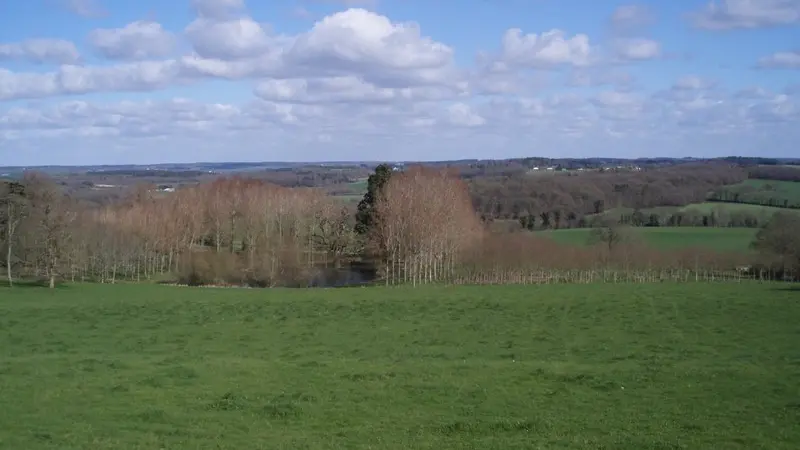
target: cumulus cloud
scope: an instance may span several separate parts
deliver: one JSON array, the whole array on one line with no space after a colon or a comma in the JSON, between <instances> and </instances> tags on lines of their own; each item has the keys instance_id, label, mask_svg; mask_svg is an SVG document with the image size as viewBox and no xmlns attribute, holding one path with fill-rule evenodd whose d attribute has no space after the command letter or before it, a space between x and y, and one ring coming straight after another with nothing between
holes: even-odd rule
<instances>
[{"instance_id":1,"label":"cumulus cloud","mask_svg":"<svg viewBox=\"0 0 800 450\"><path fill-rule=\"evenodd\" d=\"M297 37L286 53L287 62L300 66L323 64L337 70L369 69L376 66L397 70L414 70L437 69L450 63L453 55L452 48L421 35L418 25L414 23L393 24L387 17L373 13L363 9L351 9L329 16L316 23L310 31Z\"/></svg>"},{"instance_id":2,"label":"cumulus cloud","mask_svg":"<svg viewBox=\"0 0 800 450\"><path fill-rule=\"evenodd\" d=\"M95 67L87 67L72 65L63 65L57 71L44 73L16 73L0 68L0 100L9 100L27 98L35 98L59 95L81 94L95 92L130 91L145 91L167 86L175 82L179 74L179 65L174 61L144 61L113 66Z\"/></svg>"},{"instance_id":3,"label":"cumulus cloud","mask_svg":"<svg viewBox=\"0 0 800 450\"><path fill-rule=\"evenodd\" d=\"M163 29L159 23L147 21L136 21L122 28L110 29L97 29L90 33L89 42L99 54L111 59L133 60L163 57L173 52L175 41L172 34Z\"/></svg>"},{"instance_id":4,"label":"cumulus cloud","mask_svg":"<svg viewBox=\"0 0 800 450\"><path fill-rule=\"evenodd\" d=\"M532 145L536 153L556 156L593 154L601 147L617 155L676 154L684 147L693 156L702 151L702 145L726 143L723 153L760 152L770 135L773 152L791 154L790 137L800 137L794 125L800 117L797 97L765 92L763 96L742 96L719 89L668 89L653 95L609 89L590 96L575 94L499 97L481 103L473 99L437 101L396 101L386 92L369 87L363 81L345 78L302 83L297 81L262 86L259 99L237 103L206 103L183 99L160 101L106 103L74 101L48 106L15 107L0 112L0 132L10 142L45 143L56 140L60 145L81 144L75 148L116 149L128 158L143 161L162 161L167 154L178 160L188 157L172 150L186 145L197 159L282 159L289 150L294 160L369 159L377 147L387 154L402 153L401 159L441 159L485 156L486 148L530 153ZM237 149L218 152L235 138ZM86 161L97 161L99 153L86 155ZM695 145L675 147L685 138ZM373 100L365 100L356 93L362 93ZM624 138L624 146L615 143ZM751 130L765 131L754 135Z\"/></svg>"},{"instance_id":5,"label":"cumulus cloud","mask_svg":"<svg viewBox=\"0 0 800 450\"><path fill-rule=\"evenodd\" d=\"M41 51L24 53L18 43L4 57L63 64L47 71L14 72L0 68L0 101L72 95L64 101L38 101L25 107L4 105L0 110L0 135L4 148L15 148L14 158L24 163L37 159L24 149L69 148L83 153L64 152L63 163L140 162L171 160L274 159L316 160L327 159L374 159L376 147L386 159L438 159L500 156L527 154L586 156L600 152L624 156L676 154L680 148L695 156L708 147L726 153L760 152L767 146L777 154L795 152L790 139L800 139L797 92L773 87L730 92L713 80L690 74L664 84L657 92L638 88L632 64L662 55L660 43L634 34L611 34L607 41L596 42L585 35L558 31L512 29L498 37L498 48L482 55L470 69L455 63L455 49L427 35L416 23L398 22L363 8L345 10L320 19L304 32L284 36L248 15L243 0L193 0L197 16L183 31L191 50L178 56L166 52L165 30L153 22L135 22L119 29L99 30L89 37L94 50L117 63L80 66L77 52L63 59ZM201 84L209 79L222 79L252 92L248 98L205 103L187 99L127 102L90 101L79 94L165 89L185 83ZM639 10L620 8L611 19L629 25L642 24ZM792 58L772 56L761 61L764 67L792 66ZM56 164L60 155L50 152L38 156ZM110 151L114 161L98 161ZM591 87L565 92L565 87ZM170 97L168 90L157 97Z\"/></svg>"},{"instance_id":6,"label":"cumulus cloud","mask_svg":"<svg viewBox=\"0 0 800 450\"><path fill-rule=\"evenodd\" d=\"M186 28L185 32L195 51L199 57L223 60L231 60L257 56L267 51L272 42L262 25L247 17L220 21L211 19L200 18L193 22Z\"/></svg>"},{"instance_id":7,"label":"cumulus cloud","mask_svg":"<svg viewBox=\"0 0 800 450\"><path fill-rule=\"evenodd\" d=\"M690 19L696 27L711 30L722 30L740 28L756 28L795 24L800 22L800 0L710 0L704 8L689 15Z\"/></svg>"},{"instance_id":8,"label":"cumulus cloud","mask_svg":"<svg viewBox=\"0 0 800 450\"><path fill-rule=\"evenodd\" d=\"M568 38L563 31L555 29L539 34L525 34L519 29L510 29L504 35L502 41L502 49L497 61L498 65L513 67L549 68L561 66L588 66L594 61L595 51L590 44L588 36L582 33Z\"/></svg>"},{"instance_id":9,"label":"cumulus cloud","mask_svg":"<svg viewBox=\"0 0 800 450\"><path fill-rule=\"evenodd\" d=\"M757 65L762 68L777 69L800 69L800 51L786 51L784 52L778 52L760 59Z\"/></svg>"},{"instance_id":10,"label":"cumulus cloud","mask_svg":"<svg viewBox=\"0 0 800 450\"><path fill-rule=\"evenodd\" d=\"M37 63L66 64L74 63L79 61L80 55L74 43L58 39L31 39L20 42L5 44L0 43L0 61L4 60L19 60Z\"/></svg>"},{"instance_id":11,"label":"cumulus cloud","mask_svg":"<svg viewBox=\"0 0 800 450\"><path fill-rule=\"evenodd\" d=\"M415 23L392 23L387 17L362 9L350 9L329 16L319 21L307 32L294 36L277 36L269 34L262 26L247 18L241 18L230 21L207 21L200 19L186 29L196 54L182 59L187 70L197 76L211 76L228 78L265 77L279 78L360 76L368 82L385 87L399 88L415 85L457 84L461 81L453 62L453 52L451 48L422 35Z\"/></svg>"}]
</instances>

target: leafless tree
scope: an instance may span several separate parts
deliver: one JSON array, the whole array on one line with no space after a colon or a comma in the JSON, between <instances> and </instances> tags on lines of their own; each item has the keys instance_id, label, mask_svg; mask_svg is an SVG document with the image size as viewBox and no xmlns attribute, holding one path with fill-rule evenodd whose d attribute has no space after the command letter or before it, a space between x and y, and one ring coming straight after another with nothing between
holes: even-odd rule
<instances>
[{"instance_id":1,"label":"leafless tree","mask_svg":"<svg viewBox=\"0 0 800 450\"><path fill-rule=\"evenodd\" d=\"M26 217L28 213L28 204L25 197L24 188L22 184L14 182L2 182L0 188L0 222L5 224L3 236L6 244L6 263L8 283L10 287L13 286L13 274L12 269L13 263L12 259L17 232L20 224Z\"/></svg>"}]
</instances>

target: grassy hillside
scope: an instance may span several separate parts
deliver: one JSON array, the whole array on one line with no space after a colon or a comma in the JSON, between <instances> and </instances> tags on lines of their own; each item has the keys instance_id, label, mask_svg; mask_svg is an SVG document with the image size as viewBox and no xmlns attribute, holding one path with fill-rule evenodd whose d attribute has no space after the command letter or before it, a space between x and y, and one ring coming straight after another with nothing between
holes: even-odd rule
<instances>
[{"instance_id":1,"label":"grassy hillside","mask_svg":"<svg viewBox=\"0 0 800 450\"><path fill-rule=\"evenodd\" d=\"M800 291L778 284L699 284L511 286L408 289L256 290L195 289L153 286L72 286L50 292L33 288L0 289L0 403L0 448L7 449L423 449L597 448L620 449L793 449L800 440L800 328Z\"/></svg>"},{"instance_id":2,"label":"grassy hillside","mask_svg":"<svg viewBox=\"0 0 800 450\"><path fill-rule=\"evenodd\" d=\"M800 182L753 179L749 179L739 184L723 187L718 189L711 195L714 199L724 201L732 201L744 203L787 208L800 208Z\"/></svg>"},{"instance_id":3,"label":"grassy hillside","mask_svg":"<svg viewBox=\"0 0 800 450\"><path fill-rule=\"evenodd\" d=\"M749 251L749 246L753 239L757 230L745 228L717 228L695 227L638 227L629 229L630 233L647 244L662 249L678 249L696 247L724 251L737 251L744 252ZM543 235L564 244L577 245L587 245L592 229L564 229L562 230L551 230L539 232Z\"/></svg>"}]
</instances>

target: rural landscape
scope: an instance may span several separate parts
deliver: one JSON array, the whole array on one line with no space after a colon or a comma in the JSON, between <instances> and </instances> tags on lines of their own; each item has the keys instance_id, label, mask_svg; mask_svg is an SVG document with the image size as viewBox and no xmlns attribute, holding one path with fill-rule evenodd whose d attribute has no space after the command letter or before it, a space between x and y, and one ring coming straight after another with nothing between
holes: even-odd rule
<instances>
[{"instance_id":1,"label":"rural landscape","mask_svg":"<svg viewBox=\"0 0 800 450\"><path fill-rule=\"evenodd\" d=\"M383 0L0 0L0 450L798 450L800 446L800 149L800 0L487 0L461 1Z\"/></svg>"},{"instance_id":2,"label":"rural landscape","mask_svg":"<svg viewBox=\"0 0 800 450\"><path fill-rule=\"evenodd\" d=\"M3 360L0 367L2 448L733 448L794 448L800 437L800 356L797 352L800 289L799 168L786 161L723 159L695 161L474 161L238 168L74 168L10 169L0 198L7 287L0 288ZM554 169L543 174L530 168L540 163Z\"/></svg>"}]
</instances>

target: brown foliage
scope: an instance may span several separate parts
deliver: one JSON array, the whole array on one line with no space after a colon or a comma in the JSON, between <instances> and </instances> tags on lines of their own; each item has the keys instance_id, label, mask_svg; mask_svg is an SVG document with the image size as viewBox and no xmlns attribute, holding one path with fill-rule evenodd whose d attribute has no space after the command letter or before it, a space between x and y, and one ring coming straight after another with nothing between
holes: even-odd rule
<instances>
[{"instance_id":1,"label":"brown foliage","mask_svg":"<svg viewBox=\"0 0 800 450\"><path fill-rule=\"evenodd\" d=\"M379 249L384 261L384 275L387 283L400 281L416 283L438 281L449 277L462 253L479 238L482 226L472 207L467 187L456 175L449 171L413 167L391 178L377 204L378 224L371 238L374 248Z\"/></svg>"}]
</instances>

